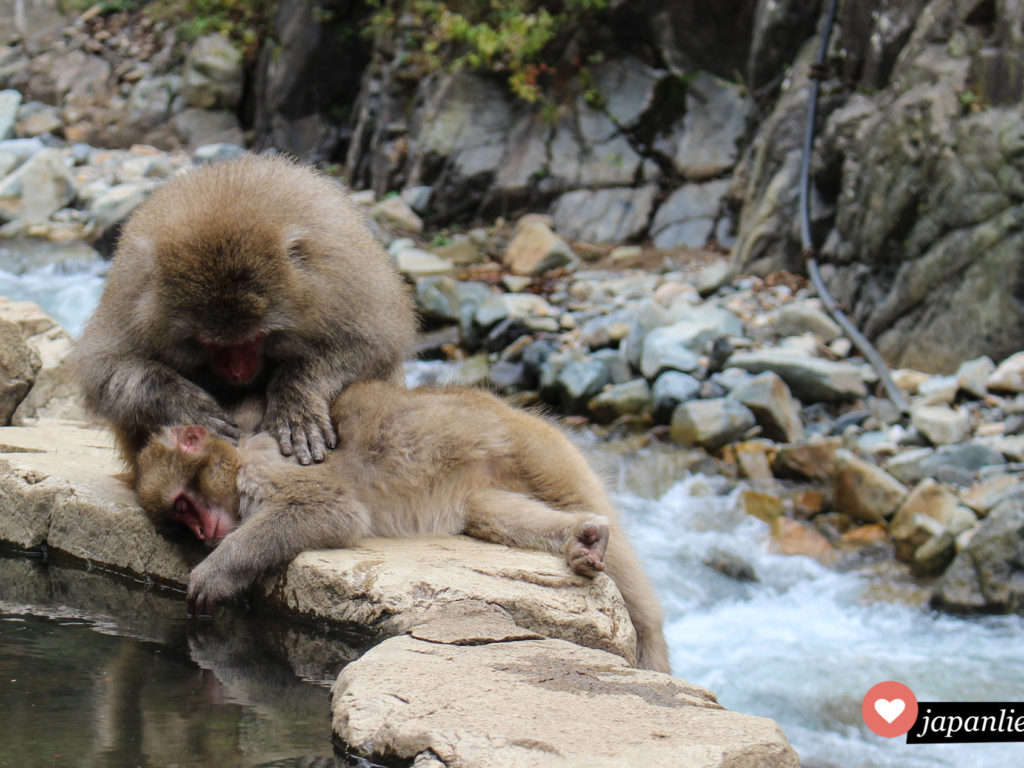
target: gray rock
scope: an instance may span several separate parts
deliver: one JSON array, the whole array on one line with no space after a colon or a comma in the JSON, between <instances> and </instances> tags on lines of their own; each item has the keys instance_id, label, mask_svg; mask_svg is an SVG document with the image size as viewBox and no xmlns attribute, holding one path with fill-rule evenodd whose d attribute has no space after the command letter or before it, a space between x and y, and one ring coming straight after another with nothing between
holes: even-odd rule
<instances>
[{"instance_id":1,"label":"gray rock","mask_svg":"<svg viewBox=\"0 0 1024 768\"><path fill-rule=\"evenodd\" d=\"M580 330L580 337L582 342L592 349L597 349L619 343L629 334L633 312L631 308L626 307L594 318L584 323Z\"/></svg>"},{"instance_id":2,"label":"gray rock","mask_svg":"<svg viewBox=\"0 0 1024 768\"><path fill-rule=\"evenodd\" d=\"M945 530L930 538L915 551L911 564L912 572L919 577L929 577L941 574L956 557L956 537L950 532Z\"/></svg>"},{"instance_id":3,"label":"gray rock","mask_svg":"<svg viewBox=\"0 0 1024 768\"><path fill-rule=\"evenodd\" d=\"M776 332L782 336L789 336L798 335L809 332L814 334L826 344L838 338L842 333L840 327L819 307L809 302L797 301L785 305L779 312L774 325Z\"/></svg>"},{"instance_id":4,"label":"gray rock","mask_svg":"<svg viewBox=\"0 0 1024 768\"><path fill-rule=\"evenodd\" d=\"M700 364L700 357L714 342L742 331L742 324L732 313L709 304L705 306L690 308L676 314L679 319L675 323L651 330L644 338L639 367L644 376L653 380L662 370L671 369L689 372L696 370Z\"/></svg>"},{"instance_id":5,"label":"gray rock","mask_svg":"<svg viewBox=\"0 0 1024 768\"><path fill-rule=\"evenodd\" d=\"M960 365L955 375L960 389L974 397L981 399L987 395L987 381L995 369L995 364L989 357L983 356L965 362Z\"/></svg>"},{"instance_id":6,"label":"gray rock","mask_svg":"<svg viewBox=\"0 0 1024 768\"><path fill-rule=\"evenodd\" d=\"M663 328L656 328L646 335L643 342L643 351L639 367L642 374L649 379L656 379L663 371L674 370L688 372L696 371L701 365L700 355L689 347L669 329L674 326ZM689 338L689 327L684 338ZM692 326L688 322L685 326Z\"/></svg>"},{"instance_id":7,"label":"gray rock","mask_svg":"<svg viewBox=\"0 0 1024 768\"><path fill-rule=\"evenodd\" d=\"M1019 393L1024 392L1024 352L1019 352L1004 359L988 378L987 388L993 391Z\"/></svg>"},{"instance_id":8,"label":"gray rock","mask_svg":"<svg viewBox=\"0 0 1024 768\"><path fill-rule=\"evenodd\" d=\"M575 190L562 195L553 206L553 217L557 231L570 238L598 243L624 241L640 235L646 230L655 197L659 190L655 184L638 188L628 187L618 187L595 190Z\"/></svg>"},{"instance_id":9,"label":"gray rock","mask_svg":"<svg viewBox=\"0 0 1024 768\"><path fill-rule=\"evenodd\" d=\"M432 248L434 254L456 265L469 265L478 263L484 258L480 248L468 235L456 234L448 244Z\"/></svg>"},{"instance_id":10,"label":"gray rock","mask_svg":"<svg viewBox=\"0 0 1024 768\"><path fill-rule=\"evenodd\" d=\"M148 195L155 188L156 184L152 182L137 182L133 183L120 184L111 188L93 201L89 208L90 218L98 230L104 230L110 226L126 219L130 214Z\"/></svg>"},{"instance_id":11,"label":"gray rock","mask_svg":"<svg viewBox=\"0 0 1024 768\"><path fill-rule=\"evenodd\" d=\"M590 67L590 73L597 88L604 97L604 109L617 125L624 128L633 128L645 111L651 106L656 85L666 73L650 67L635 57L613 58Z\"/></svg>"},{"instance_id":12,"label":"gray rock","mask_svg":"<svg viewBox=\"0 0 1024 768\"><path fill-rule=\"evenodd\" d=\"M611 386L598 394L589 401L587 408L596 420L600 422L609 422L621 416L639 414L650 408L651 402L651 393L650 388L645 379L635 379L624 383Z\"/></svg>"},{"instance_id":13,"label":"gray rock","mask_svg":"<svg viewBox=\"0 0 1024 768\"><path fill-rule=\"evenodd\" d=\"M0 425L9 424L17 408L28 394L42 365L38 355L27 343L21 329L16 323L4 318L0 318Z\"/></svg>"},{"instance_id":14,"label":"gray rock","mask_svg":"<svg viewBox=\"0 0 1024 768\"><path fill-rule=\"evenodd\" d=\"M970 433L970 419L968 413L963 409L955 410L946 406L920 406L912 409L911 418L912 425L928 439L933 445L945 445L959 443L967 439Z\"/></svg>"},{"instance_id":15,"label":"gray rock","mask_svg":"<svg viewBox=\"0 0 1024 768\"><path fill-rule=\"evenodd\" d=\"M551 317L557 315L556 310L542 297L532 294L503 294L489 293L487 297L480 303L475 313L475 322L483 328L488 328L506 318Z\"/></svg>"},{"instance_id":16,"label":"gray rock","mask_svg":"<svg viewBox=\"0 0 1024 768\"><path fill-rule=\"evenodd\" d=\"M685 184L672 193L658 209L651 226L651 233L655 247L662 248L686 247L693 248L703 247L712 236L723 198L728 192L730 185L728 179L700 184Z\"/></svg>"},{"instance_id":17,"label":"gray rock","mask_svg":"<svg viewBox=\"0 0 1024 768\"><path fill-rule=\"evenodd\" d=\"M670 436L673 441L688 446L699 446L710 451L715 451L727 444L743 437L756 423L755 417L745 406L730 398L716 398L707 400L695 400L681 403L672 414L670 429Z\"/></svg>"},{"instance_id":18,"label":"gray rock","mask_svg":"<svg viewBox=\"0 0 1024 768\"><path fill-rule=\"evenodd\" d=\"M929 467L926 465L926 461L935 455L936 451L931 448L917 448L900 452L885 463L885 470L905 484L914 484L927 477L931 476Z\"/></svg>"},{"instance_id":19,"label":"gray rock","mask_svg":"<svg viewBox=\"0 0 1024 768\"><path fill-rule=\"evenodd\" d=\"M601 761L609 765L687 766L691 768L740 768L745 765L798 768L799 760L774 721L735 713L720 708L711 692L665 674L627 668L620 657L552 639L524 639L521 630L488 615L486 619L460 622L457 631L437 631L429 622L411 636L388 639L345 667L332 690L333 730L355 753L418 766L438 761L444 765L471 768L592 764L594 744L601 743Z\"/></svg>"},{"instance_id":20,"label":"gray rock","mask_svg":"<svg viewBox=\"0 0 1024 768\"><path fill-rule=\"evenodd\" d=\"M633 184L644 161L624 136L620 134L616 125L606 114L592 107L580 98L573 113L564 116L556 125L550 142L548 170L551 178L571 186L592 187L622 187Z\"/></svg>"},{"instance_id":21,"label":"gray rock","mask_svg":"<svg viewBox=\"0 0 1024 768\"><path fill-rule=\"evenodd\" d=\"M226 159L246 152L241 145L245 143L244 135L237 117L231 112L223 110L211 110L196 108L188 108L176 114L171 119L172 127L188 146L195 149L194 155L197 159L202 151L204 155L204 160L208 160L210 155L210 146L222 147L228 154L213 159Z\"/></svg>"},{"instance_id":22,"label":"gray rock","mask_svg":"<svg viewBox=\"0 0 1024 768\"><path fill-rule=\"evenodd\" d=\"M458 322L461 316L461 302L457 287L458 283L451 278L442 276L435 276L422 278L416 282L416 305L426 320L434 322Z\"/></svg>"},{"instance_id":23,"label":"gray rock","mask_svg":"<svg viewBox=\"0 0 1024 768\"><path fill-rule=\"evenodd\" d=\"M545 222L535 217L525 217L520 221L503 257L503 263L516 275L536 275L572 263L575 259L575 254L565 241L553 232Z\"/></svg>"},{"instance_id":24,"label":"gray rock","mask_svg":"<svg viewBox=\"0 0 1024 768\"><path fill-rule=\"evenodd\" d=\"M18 110L22 101L22 96L20 92L12 89L0 90L0 142L13 138L14 132L14 126Z\"/></svg>"},{"instance_id":25,"label":"gray rock","mask_svg":"<svg viewBox=\"0 0 1024 768\"><path fill-rule=\"evenodd\" d=\"M957 556L939 583L932 597L932 605L943 610L960 613L977 611L1024 614L1024 585L1020 577L1020 565L1024 560L1024 499L1015 496L999 503L977 529L967 545Z\"/></svg>"},{"instance_id":26,"label":"gray rock","mask_svg":"<svg viewBox=\"0 0 1024 768\"><path fill-rule=\"evenodd\" d=\"M100 56L88 54L79 49L72 49L64 55L59 55L53 62L51 72L56 93L55 103L60 103L65 107L86 108L96 106L105 106L109 104L113 83L110 64Z\"/></svg>"},{"instance_id":27,"label":"gray rock","mask_svg":"<svg viewBox=\"0 0 1024 768\"><path fill-rule=\"evenodd\" d=\"M40 366L30 383L31 387L9 420L13 425L22 425L26 418L54 418L83 420L87 417L79 402L79 387L67 358L72 345L72 337L33 302L0 298L0 319L17 325L28 348L38 359ZM26 374L30 372L34 364L29 354ZM22 367L25 363L18 363L15 367ZM8 383L16 386L15 380ZM24 350L17 354L24 355Z\"/></svg>"},{"instance_id":28,"label":"gray rock","mask_svg":"<svg viewBox=\"0 0 1024 768\"><path fill-rule=\"evenodd\" d=\"M556 377L556 387L562 408L568 413L585 413L590 400L601 392L604 387L610 383L610 375L607 368L600 361L592 359L571 360L562 365Z\"/></svg>"},{"instance_id":29,"label":"gray rock","mask_svg":"<svg viewBox=\"0 0 1024 768\"><path fill-rule=\"evenodd\" d=\"M384 221L406 232L417 233L423 232L423 221L400 196L391 196L371 207L370 214L373 218Z\"/></svg>"},{"instance_id":30,"label":"gray rock","mask_svg":"<svg viewBox=\"0 0 1024 768\"><path fill-rule=\"evenodd\" d=\"M403 189L400 195L409 207L418 214L424 213L428 210L433 192L433 188L429 186L421 185Z\"/></svg>"},{"instance_id":31,"label":"gray rock","mask_svg":"<svg viewBox=\"0 0 1024 768\"><path fill-rule=\"evenodd\" d=\"M458 194L463 183L478 177L492 177L506 153L507 138L512 118L511 106L497 81L464 71L443 79L429 96L423 112L422 125L414 150L413 184L418 184L419 172L414 165L425 163L428 158L447 158L453 178L447 179L452 194ZM488 104L487 110L479 110L480 104Z\"/></svg>"},{"instance_id":32,"label":"gray rock","mask_svg":"<svg viewBox=\"0 0 1024 768\"><path fill-rule=\"evenodd\" d=\"M651 391L655 419L660 423L669 423L673 413L679 404L696 398L700 392L701 382L692 376L682 372L671 370L665 370L654 382Z\"/></svg>"},{"instance_id":33,"label":"gray rock","mask_svg":"<svg viewBox=\"0 0 1024 768\"><path fill-rule=\"evenodd\" d=\"M737 352L729 358L727 365L755 373L771 371L780 376L790 388L794 395L804 402L841 402L864 397L867 393L861 368L850 363L836 362L804 356L781 350L763 350L754 352Z\"/></svg>"},{"instance_id":34,"label":"gray rock","mask_svg":"<svg viewBox=\"0 0 1024 768\"><path fill-rule=\"evenodd\" d=\"M220 142L216 143L204 144L196 149L193 153L193 159L198 164L227 160L247 154L246 150L237 144Z\"/></svg>"},{"instance_id":35,"label":"gray rock","mask_svg":"<svg viewBox=\"0 0 1024 768\"><path fill-rule=\"evenodd\" d=\"M969 485L978 471L985 467L1005 465L1006 460L1000 452L994 448L971 440L966 443L940 446L932 455L921 462L921 467L925 474L941 481L959 485Z\"/></svg>"},{"instance_id":36,"label":"gray rock","mask_svg":"<svg viewBox=\"0 0 1024 768\"><path fill-rule=\"evenodd\" d=\"M75 196L75 188L73 180L64 164L61 152L54 149L46 149L32 155L23 165L0 181L0 217L6 221L17 220L25 224L39 224L47 221L52 214L72 201Z\"/></svg>"},{"instance_id":37,"label":"gray rock","mask_svg":"<svg viewBox=\"0 0 1024 768\"><path fill-rule=\"evenodd\" d=\"M735 276L735 270L727 259L722 259L711 264L702 269L693 280L693 284L699 293L703 297L713 294L732 281Z\"/></svg>"},{"instance_id":38,"label":"gray rock","mask_svg":"<svg viewBox=\"0 0 1024 768\"><path fill-rule=\"evenodd\" d=\"M918 398L914 405L929 405L952 404L956 398L960 384L957 376L932 376L918 385Z\"/></svg>"},{"instance_id":39,"label":"gray rock","mask_svg":"<svg viewBox=\"0 0 1024 768\"><path fill-rule=\"evenodd\" d=\"M166 75L141 79L133 86L128 99L128 123L148 128L160 126L172 117L174 101L181 91L183 84L181 75Z\"/></svg>"},{"instance_id":40,"label":"gray rock","mask_svg":"<svg viewBox=\"0 0 1024 768\"><path fill-rule=\"evenodd\" d=\"M488 381L491 387L501 392L519 391L529 389L532 383L532 378L523 363L504 360L499 360L491 366L488 375Z\"/></svg>"},{"instance_id":41,"label":"gray rock","mask_svg":"<svg viewBox=\"0 0 1024 768\"><path fill-rule=\"evenodd\" d=\"M205 109L235 109L241 98L243 79L243 65L241 53L220 34L210 34L199 38L188 52L183 72L182 91L188 105Z\"/></svg>"},{"instance_id":42,"label":"gray rock","mask_svg":"<svg viewBox=\"0 0 1024 768\"><path fill-rule=\"evenodd\" d=\"M35 102L23 106L19 113L19 118L16 125L16 132L23 137L32 137L58 134L62 132L63 123L60 110L56 107Z\"/></svg>"},{"instance_id":43,"label":"gray rock","mask_svg":"<svg viewBox=\"0 0 1024 768\"><path fill-rule=\"evenodd\" d=\"M453 272L453 265L428 251L413 247L406 247L397 250L393 257L396 268L401 272L415 278L432 275L444 275Z\"/></svg>"},{"instance_id":44,"label":"gray rock","mask_svg":"<svg viewBox=\"0 0 1024 768\"><path fill-rule=\"evenodd\" d=\"M34 138L11 139L0 141L0 160L12 168L45 149L46 145L39 139Z\"/></svg>"},{"instance_id":45,"label":"gray rock","mask_svg":"<svg viewBox=\"0 0 1024 768\"><path fill-rule=\"evenodd\" d=\"M599 361L605 366L609 373L611 384L618 385L624 384L632 380L634 375L629 364L624 355L620 350L614 349L601 349L594 352L590 355L591 359Z\"/></svg>"},{"instance_id":46,"label":"gray rock","mask_svg":"<svg viewBox=\"0 0 1024 768\"><path fill-rule=\"evenodd\" d=\"M687 178L699 180L711 178L726 172L735 164L738 157L738 143L742 136L750 103L741 86L722 80L707 72L699 72L688 82L686 114L680 126L668 136L655 141L655 148L671 158L677 171Z\"/></svg>"},{"instance_id":47,"label":"gray rock","mask_svg":"<svg viewBox=\"0 0 1024 768\"><path fill-rule=\"evenodd\" d=\"M777 441L790 443L803 441L804 431L801 419L799 403L795 401L784 381L773 372L765 372L736 387L729 395L751 410L767 438Z\"/></svg>"}]
</instances>

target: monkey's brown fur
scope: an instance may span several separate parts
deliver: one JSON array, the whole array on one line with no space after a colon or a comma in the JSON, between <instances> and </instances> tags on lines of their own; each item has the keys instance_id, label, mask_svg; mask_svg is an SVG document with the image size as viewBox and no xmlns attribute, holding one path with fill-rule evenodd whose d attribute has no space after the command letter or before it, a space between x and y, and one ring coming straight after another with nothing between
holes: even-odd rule
<instances>
[{"instance_id":1,"label":"monkey's brown fur","mask_svg":"<svg viewBox=\"0 0 1024 768\"><path fill-rule=\"evenodd\" d=\"M233 401L246 394L265 395L267 408L262 428L271 433L287 456L294 452L302 463L321 460L336 438L327 412L334 397L353 381L371 379L401 380L401 364L412 344L415 321L409 294L359 211L332 180L281 157L250 156L206 166L170 180L137 209L123 230L100 305L77 344L74 359L87 408L109 422L130 465L150 433L163 425L196 424L231 437L239 434L226 413Z\"/></svg>"},{"instance_id":2,"label":"monkey's brown fur","mask_svg":"<svg viewBox=\"0 0 1024 768\"><path fill-rule=\"evenodd\" d=\"M190 609L205 614L215 602L236 595L267 569L285 564L303 550L349 546L364 536L400 537L436 533L460 533L513 546L564 554L575 572L588 575L606 569L622 593L638 636L638 665L669 672L660 606L622 529L601 482L566 436L544 419L513 408L483 391L464 389L402 389L380 382L360 382L347 387L330 408L341 444L320 467L300 467L281 458L266 434L241 440L238 450L239 465L222 460L227 441L210 438L221 445L208 453L219 472L193 466L175 456L175 438L166 431L155 437L141 454L138 492L141 504L156 518L168 518L182 487L195 488L204 483L225 507L237 509L242 521L191 574L187 595ZM225 494L234 491L234 500L224 501Z\"/></svg>"}]
</instances>

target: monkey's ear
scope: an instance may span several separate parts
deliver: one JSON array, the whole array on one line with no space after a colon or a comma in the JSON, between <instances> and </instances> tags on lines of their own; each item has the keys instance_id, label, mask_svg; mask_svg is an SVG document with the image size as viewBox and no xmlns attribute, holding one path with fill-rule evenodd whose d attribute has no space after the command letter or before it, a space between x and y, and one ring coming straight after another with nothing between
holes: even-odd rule
<instances>
[{"instance_id":1,"label":"monkey's ear","mask_svg":"<svg viewBox=\"0 0 1024 768\"><path fill-rule=\"evenodd\" d=\"M176 427L170 429L170 438L173 446L186 453L194 453L203 449L209 438L209 431L200 425Z\"/></svg>"}]
</instances>

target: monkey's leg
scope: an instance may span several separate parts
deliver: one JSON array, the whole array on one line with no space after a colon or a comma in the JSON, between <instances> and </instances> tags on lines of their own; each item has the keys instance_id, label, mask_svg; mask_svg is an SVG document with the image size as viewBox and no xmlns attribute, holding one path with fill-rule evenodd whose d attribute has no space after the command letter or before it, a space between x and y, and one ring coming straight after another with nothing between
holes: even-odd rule
<instances>
[{"instance_id":1,"label":"monkey's leg","mask_svg":"<svg viewBox=\"0 0 1024 768\"><path fill-rule=\"evenodd\" d=\"M608 522L603 516L557 510L527 495L493 488L471 491L467 500L466 534L481 539L525 548L564 554L574 573L591 576L605 569L604 557L608 542Z\"/></svg>"},{"instance_id":2,"label":"monkey's leg","mask_svg":"<svg viewBox=\"0 0 1024 768\"><path fill-rule=\"evenodd\" d=\"M236 530L226 536L218 546L190 574L187 596L188 612L193 615L208 615L217 602L237 595L265 572L289 562L301 552L313 549L346 547L367 534L369 514L362 505L347 496L318 494L312 484L298 482L272 496Z\"/></svg>"}]
</instances>

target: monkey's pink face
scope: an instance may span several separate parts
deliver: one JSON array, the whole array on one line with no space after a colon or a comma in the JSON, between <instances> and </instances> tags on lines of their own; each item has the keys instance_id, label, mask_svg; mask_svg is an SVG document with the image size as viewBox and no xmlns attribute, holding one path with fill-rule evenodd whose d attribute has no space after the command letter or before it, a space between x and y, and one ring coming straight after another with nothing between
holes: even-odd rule
<instances>
[{"instance_id":1,"label":"monkey's pink face","mask_svg":"<svg viewBox=\"0 0 1024 768\"><path fill-rule=\"evenodd\" d=\"M173 500L171 519L184 525L201 541L212 546L217 544L229 533L237 527L238 522L230 512L222 506L214 503L208 503L183 488Z\"/></svg>"},{"instance_id":2,"label":"monkey's pink face","mask_svg":"<svg viewBox=\"0 0 1024 768\"><path fill-rule=\"evenodd\" d=\"M201 425L167 427L155 434L140 454L138 463L137 494L141 505L156 521L179 523L188 529L195 537L212 548L238 526L236 479L238 469L236 449L227 441L211 433Z\"/></svg>"},{"instance_id":3,"label":"monkey's pink face","mask_svg":"<svg viewBox=\"0 0 1024 768\"><path fill-rule=\"evenodd\" d=\"M236 386L250 384L259 374L263 367L263 346L267 337L267 333L259 333L253 337L239 343L225 345L199 339L200 343L209 353L214 371L226 381Z\"/></svg>"}]
</instances>

